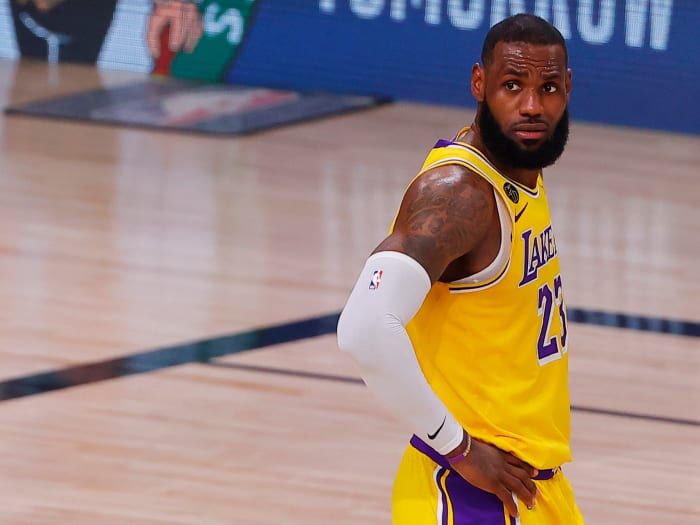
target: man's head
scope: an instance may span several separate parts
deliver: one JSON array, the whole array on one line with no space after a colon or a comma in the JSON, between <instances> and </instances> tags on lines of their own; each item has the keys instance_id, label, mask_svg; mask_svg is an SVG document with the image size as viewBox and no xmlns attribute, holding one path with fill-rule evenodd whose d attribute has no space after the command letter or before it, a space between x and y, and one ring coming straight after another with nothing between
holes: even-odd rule
<instances>
[{"instance_id":1,"label":"man's head","mask_svg":"<svg viewBox=\"0 0 700 525\"><path fill-rule=\"evenodd\" d=\"M554 163L563 151L568 137L568 104L571 87L571 73L568 69L568 57L565 41L557 29L541 18L526 14L520 14L505 19L492 27L485 39L482 51L482 64L475 64L472 70L471 90L478 102L477 125L486 149L501 163L512 168L527 169L539 169Z\"/></svg>"}]
</instances>

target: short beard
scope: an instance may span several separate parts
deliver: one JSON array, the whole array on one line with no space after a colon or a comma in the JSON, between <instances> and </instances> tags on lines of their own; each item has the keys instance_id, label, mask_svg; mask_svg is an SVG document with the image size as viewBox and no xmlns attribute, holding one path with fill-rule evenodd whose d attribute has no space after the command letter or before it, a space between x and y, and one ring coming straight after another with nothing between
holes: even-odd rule
<instances>
[{"instance_id":1,"label":"short beard","mask_svg":"<svg viewBox=\"0 0 700 525\"><path fill-rule=\"evenodd\" d=\"M540 169L554 164L564 151L569 136L569 116L567 108L555 128L554 132L537 150L531 151L525 150L517 143L504 134L500 126L496 121L485 99L481 105L478 121L481 137L486 148L499 162L509 167L517 169Z\"/></svg>"}]
</instances>

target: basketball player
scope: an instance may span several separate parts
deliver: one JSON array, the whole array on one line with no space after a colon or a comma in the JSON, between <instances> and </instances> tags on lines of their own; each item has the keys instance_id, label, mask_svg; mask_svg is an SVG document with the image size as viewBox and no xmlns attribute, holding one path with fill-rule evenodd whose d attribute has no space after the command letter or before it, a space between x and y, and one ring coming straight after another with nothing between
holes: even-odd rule
<instances>
[{"instance_id":1,"label":"basketball player","mask_svg":"<svg viewBox=\"0 0 700 525\"><path fill-rule=\"evenodd\" d=\"M504 19L487 33L480 62L472 67L471 90L478 103L475 121L449 141L439 140L405 194L390 232L369 257L341 315L338 327L338 345L358 360L365 382L396 416L410 424L414 434L399 467L393 491L393 520L396 525L452 524L457 525L578 525L584 523L560 466L570 460L566 313L560 270L541 169L554 163L563 152L568 136L568 103L572 83L565 42L558 30L541 18L523 14Z\"/></svg>"}]
</instances>

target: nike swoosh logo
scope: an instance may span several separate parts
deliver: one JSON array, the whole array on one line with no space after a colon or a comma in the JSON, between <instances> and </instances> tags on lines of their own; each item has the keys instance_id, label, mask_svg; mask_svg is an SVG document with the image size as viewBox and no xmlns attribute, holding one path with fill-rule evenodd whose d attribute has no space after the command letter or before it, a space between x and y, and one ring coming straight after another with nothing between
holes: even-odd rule
<instances>
[{"instance_id":1,"label":"nike swoosh logo","mask_svg":"<svg viewBox=\"0 0 700 525\"><path fill-rule=\"evenodd\" d=\"M526 203L524 207L520 210L520 212L515 215L514 221L517 222L520 218L524 212L527 207L529 203Z\"/></svg>"},{"instance_id":2,"label":"nike swoosh logo","mask_svg":"<svg viewBox=\"0 0 700 525\"><path fill-rule=\"evenodd\" d=\"M443 427L446 421L446 415L442 423L436 431L432 434L428 434L428 438L431 440L434 440Z\"/></svg>"}]
</instances>

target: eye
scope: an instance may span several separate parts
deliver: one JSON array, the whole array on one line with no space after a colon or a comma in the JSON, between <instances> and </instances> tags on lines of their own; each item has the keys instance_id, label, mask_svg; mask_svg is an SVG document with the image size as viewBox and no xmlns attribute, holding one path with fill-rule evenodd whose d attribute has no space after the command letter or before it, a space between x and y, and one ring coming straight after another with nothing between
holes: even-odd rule
<instances>
[{"instance_id":1,"label":"eye","mask_svg":"<svg viewBox=\"0 0 700 525\"><path fill-rule=\"evenodd\" d=\"M519 88L518 84L514 81L510 80L504 83L504 87L509 91L515 91Z\"/></svg>"},{"instance_id":2,"label":"eye","mask_svg":"<svg viewBox=\"0 0 700 525\"><path fill-rule=\"evenodd\" d=\"M558 90L558 86L552 83L549 83L544 85L543 90L544 88L545 93L554 93Z\"/></svg>"}]
</instances>

